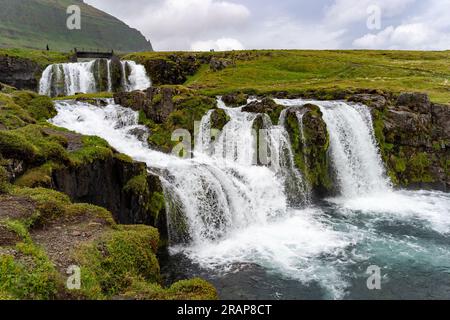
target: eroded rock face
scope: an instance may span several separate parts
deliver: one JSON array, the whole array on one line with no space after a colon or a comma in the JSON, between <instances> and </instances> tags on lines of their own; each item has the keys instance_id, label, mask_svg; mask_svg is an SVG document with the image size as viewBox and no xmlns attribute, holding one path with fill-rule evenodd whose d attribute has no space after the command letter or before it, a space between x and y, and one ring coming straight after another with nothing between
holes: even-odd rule
<instances>
[{"instance_id":1,"label":"eroded rock face","mask_svg":"<svg viewBox=\"0 0 450 320\"><path fill-rule=\"evenodd\" d=\"M450 107L432 103L426 94L416 93L402 93L396 98L388 96L366 94L353 96L349 100L355 102L363 103L370 107L373 115L376 137L391 180L397 185L405 187L418 188L433 188L443 190L450 190L450 176L448 167L450 136Z\"/></svg>"},{"instance_id":2,"label":"eroded rock face","mask_svg":"<svg viewBox=\"0 0 450 320\"><path fill-rule=\"evenodd\" d=\"M348 99L348 101L363 104L375 109L379 110L383 110L388 104L388 99L385 97L381 95L377 94L368 94L364 93L362 94L358 94L354 95Z\"/></svg>"},{"instance_id":3,"label":"eroded rock face","mask_svg":"<svg viewBox=\"0 0 450 320\"><path fill-rule=\"evenodd\" d=\"M431 112L431 103L428 95L420 93L401 93L398 98L396 102L396 106L400 108L405 107L414 112L428 114Z\"/></svg>"},{"instance_id":4,"label":"eroded rock face","mask_svg":"<svg viewBox=\"0 0 450 320\"><path fill-rule=\"evenodd\" d=\"M388 109L385 115L386 119L385 124L386 142L394 144L415 147L422 147L431 148L432 144L431 137L431 133L432 119L431 114L422 114L398 110Z\"/></svg>"},{"instance_id":5,"label":"eroded rock face","mask_svg":"<svg viewBox=\"0 0 450 320\"><path fill-rule=\"evenodd\" d=\"M69 168L65 168L53 171L52 176L52 182L53 188L68 195L73 202L89 203L103 207L107 209L111 212L118 223L125 224L143 224L161 227L161 232L164 233L164 221L157 219L165 219L165 214L158 214L158 217L152 216L145 204L149 202L154 193L158 193L162 194L162 187L158 177L146 173L146 164L133 162L128 162L114 157L106 160L98 160L86 165ZM126 189L125 187L130 180L142 174L144 175L140 191L138 192L132 188Z\"/></svg>"},{"instance_id":6,"label":"eroded rock face","mask_svg":"<svg viewBox=\"0 0 450 320\"><path fill-rule=\"evenodd\" d=\"M19 89L32 90L36 91L38 88L38 78L42 70L39 65L29 60L6 56L0 56L0 82L14 87Z\"/></svg>"},{"instance_id":7,"label":"eroded rock face","mask_svg":"<svg viewBox=\"0 0 450 320\"><path fill-rule=\"evenodd\" d=\"M148 119L150 119L158 124L165 122L170 114L175 110L175 107L172 98L177 95L181 94L181 91L173 87L151 87L144 91L124 92L120 92L114 95L115 103L119 104L125 107L130 108L136 111L143 111Z\"/></svg>"},{"instance_id":8,"label":"eroded rock face","mask_svg":"<svg viewBox=\"0 0 450 320\"><path fill-rule=\"evenodd\" d=\"M188 76L195 74L203 63L208 63L207 59L191 54L173 54L175 55L170 55L165 58L140 61L145 67L148 74L152 80L153 85L157 86L162 85L176 85L185 83Z\"/></svg>"},{"instance_id":9,"label":"eroded rock face","mask_svg":"<svg viewBox=\"0 0 450 320\"><path fill-rule=\"evenodd\" d=\"M112 91L115 92L119 92L123 90L122 77L122 67L120 59L116 56L113 56L111 60L110 69L111 77L111 83Z\"/></svg>"}]
</instances>

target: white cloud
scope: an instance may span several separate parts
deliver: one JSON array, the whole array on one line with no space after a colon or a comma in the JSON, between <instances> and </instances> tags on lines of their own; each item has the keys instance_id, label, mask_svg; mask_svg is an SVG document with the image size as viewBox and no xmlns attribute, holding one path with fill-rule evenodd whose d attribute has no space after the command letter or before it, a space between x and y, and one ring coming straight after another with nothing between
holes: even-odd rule
<instances>
[{"instance_id":1,"label":"white cloud","mask_svg":"<svg viewBox=\"0 0 450 320\"><path fill-rule=\"evenodd\" d=\"M325 21L330 25L346 26L356 22L366 21L368 17L367 9L372 6L378 6L381 10L382 17L389 18L402 14L408 6L412 5L417 0L335 0L333 4L325 7Z\"/></svg>"},{"instance_id":2,"label":"white cloud","mask_svg":"<svg viewBox=\"0 0 450 320\"><path fill-rule=\"evenodd\" d=\"M137 26L142 30L146 31L160 49L185 49L190 46L193 42L214 37L218 33L226 37L228 32L236 30L248 21L250 14L248 8L242 5L226 1L200 0L165 0L158 5L147 5L136 21Z\"/></svg>"},{"instance_id":3,"label":"white cloud","mask_svg":"<svg viewBox=\"0 0 450 320\"><path fill-rule=\"evenodd\" d=\"M217 40L202 41L198 41L194 42L191 46L191 50L194 51L210 51L212 48L216 51L224 51L239 50L243 50L245 49L242 43L239 41L235 39L229 38L221 38Z\"/></svg>"},{"instance_id":4,"label":"white cloud","mask_svg":"<svg viewBox=\"0 0 450 320\"><path fill-rule=\"evenodd\" d=\"M396 27L390 26L378 33L374 34L367 34L360 38L356 39L353 43L354 46L359 48L374 49L412 49L419 50L442 49L449 49L450 39L449 35L442 34L426 25L421 23L416 23L414 24L404 24Z\"/></svg>"},{"instance_id":5,"label":"white cloud","mask_svg":"<svg viewBox=\"0 0 450 320\"><path fill-rule=\"evenodd\" d=\"M396 26L390 26L377 33L368 33L354 40L352 45L358 48L379 49L403 49L426 50L446 50L450 49L450 21L447 13L450 9L450 1L446 0L430 0L428 4L423 11L413 16L409 17Z\"/></svg>"},{"instance_id":6,"label":"white cloud","mask_svg":"<svg viewBox=\"0 0 450 320\"><path fill-rule=\"evenodd\" d=\"M313 2L305 0L208 0L84 0L116 16L132 26L142 31L152 42L156 50L203 50L227 48L239 48L258 49L267 48L282 49L286 48L311 49L368 48L377 49L450 49L450 20L447 15L450 10L450 0L318 0ZM366 25L369 15L367 9L375 4L381 8L381 30L369 30Z\"/></svg>"}]
</instances>

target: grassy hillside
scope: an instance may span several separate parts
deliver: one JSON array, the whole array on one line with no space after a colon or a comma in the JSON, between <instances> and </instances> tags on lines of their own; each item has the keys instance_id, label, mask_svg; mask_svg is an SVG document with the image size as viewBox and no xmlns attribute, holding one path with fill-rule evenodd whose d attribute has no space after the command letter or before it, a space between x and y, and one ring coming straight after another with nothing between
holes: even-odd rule
<instances>
[{"instance_id":1,"label":"grassy hillside","mask_svg":"<svg viewBox=\"0 0 450 320\"><path fill-rule=\"evenodd\" d=\"M62 51L69 51L75 47L82 48L109 50L113 49L120 52L152 50L151 45L140 32L129 27L119 20L78 0L0 0L0 47L16 47L21 48L44 49L48 43L51 50ZM66 26L67 15L66 10L68 6L73 4L80 5L82 14L81 23L81 30L68 30Z\"/></svg>"},{"instance_id":2,"label":"grassy hillside","mask_svg":"<svg viewBox=\"0 0 450 320\"><path fill-rule=\"evenodd\" d=\"M419 91L428 93L433 101L450 104L450 51L440 52L396 51L238 51L227 53L198 53L194 55L204 58L212 56L218 59L233 60L235 65L216 72L211 69L208 64L203 64L197 72L184 83L190 88L197 89L206 94L221 94L238 90L259 93L282 91L293 93L300 93L312 89L334 90L363 88L397 92L406 91ZM168 59L173 53L148 52L132 54L126 57L142 63L149 60ZM179 55L191 55L185 53Z\"/></svg>"},{"instance_id":3,"label":"grassy hillside","mask_svg":"<svg viewBox=\"0 0 450 320\"><path fill-rule=\"evenodd\" d=\"M7 56L17 58L27 59L32 61L36 63L42 68L43 68L50 64L68 62L70 57L70 55L66 53L52 51L38 50L29 49L7 48L0 48L0 56Z\"/></svg>"}]
</instances>

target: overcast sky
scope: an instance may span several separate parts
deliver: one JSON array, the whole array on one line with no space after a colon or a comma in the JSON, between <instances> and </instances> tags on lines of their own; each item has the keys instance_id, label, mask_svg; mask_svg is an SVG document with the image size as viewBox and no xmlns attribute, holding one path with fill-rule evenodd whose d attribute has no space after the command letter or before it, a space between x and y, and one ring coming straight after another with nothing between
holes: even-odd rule
<instances>
[{"instance_id":1,"label":"overcast sky","mask_svg":"<svg viewBox=\"0 0 450 320\"><path fill-rule=\"evenodd\" d=\"M103 10L119 18L131 26L138 29L150 40L156 50L199 50L262 49L266 48L281 49L342 49L346 48L435 50L450 49L450 0L86 0L84 1Z\"/></svg>"}]
</instances>

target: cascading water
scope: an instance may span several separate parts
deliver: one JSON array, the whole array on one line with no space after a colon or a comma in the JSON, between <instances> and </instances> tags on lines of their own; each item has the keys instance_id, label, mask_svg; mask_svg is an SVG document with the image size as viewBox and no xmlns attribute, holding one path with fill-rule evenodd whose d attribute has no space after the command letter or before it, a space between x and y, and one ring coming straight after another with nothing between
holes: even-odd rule
<instances>
[{"instance_id":1,"label":"cascading water","mask_svg":"<svg viewBox=\"0 0 450 320\"><path fill-rule=\"evenodd\" d=\"M310 102L320 107L330 135L330 144L332 162L337 174L338 183L342 195L349 198L361 195L379 192L385 192L389 190L390 186L388 179L386 177L384 167L376 143L371 115L368 107L361 105L350 105L344 102L328 101L281 100L277 100L278 103L288 106L300 106ZM302 130L302 123L299 122L300 130ZM298 113L298 117L302 116Z\"/></svg>"},{"instance_id":2,"label":"cascading water","mask_svg":"<svg viewBox=\"0 0 450 320\"><path fill-rule=\"evenodd\" d=\"M114 73L111 60L102 59L98 59L87 62L67 63L49 65L44 71L40 80L39 93L43 95L54 96L66 96L73 95L77 93L92 93L104 91L113 91L113 78L118 78L123 91L143 90L151 86L151 82L147 75L144 67L135 63L134 61L120 61L120 70L118 74Z\"/></svg>"},{"instance_id":3,"label":"cascading water","mask_svg":"<svg viewBox=\"0 0 450 320\"><path fill-rule=\"evenodd\" d=\"M272 125L266 116L243 113L240 108L234 109L226 108L219 100L219 107L225 110L231 119L221 133L211 133L211 111L202 118L193 158L185 160L148 149L148 145L133 135L134 128L146 129L137 125L137 113L113 104L103 108L79 102L57 102L58 115L51 121L56 125L85 134L103 137L115 148L139 161L145 161L154 173L159 174L164 186L167 203L170 239L172 243L173 270L187 263L177 260L179 253L195 263L180 271L183 277L204 276L221 288L225 298L255 297L260 298L359 298L370 297L371 291L364 290L367 279L365 271L369 265L384 266L383 271L388 274L390 282L382 282L389 292L397 292L401 286L422 288L430 281L442 287L442 295L450 288L450 283L445 284L446 270L450 270L450 229L450 196L436 192L394 192L389 188L377 150L371 126L370 115L363 106L352 106L336 102L313 102L320 106L330 133L332 162L336 169L342 196L319 206L309 205L307 201L292 204L292 198L306 199L307 189L302 181L302 175L293 164L291 147L283 125L284 112L278 125ZM253 128L257 119L262 119L263 135L269 151L267 165L257 165L256 138ZM420 297L420 290L414 289L407 292L398 292L398 296ZM290 100L277 102L290 106L300 106L307 102ZM241 295L226 294L228 285L240 291ZM187 276L181 272L200 269ZM293 182L302 187L288 188ZM423 274L431 275L422 283ZM405 273L410 274L412 278L404 278ZM298 113L300 127L302 113Z\"/></svg>"}]
</instances>

